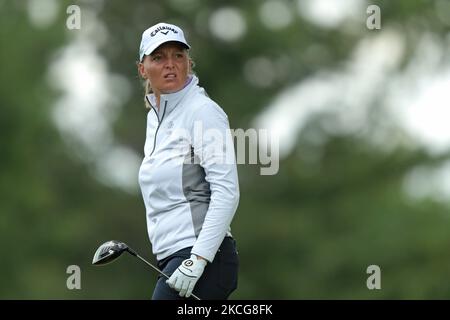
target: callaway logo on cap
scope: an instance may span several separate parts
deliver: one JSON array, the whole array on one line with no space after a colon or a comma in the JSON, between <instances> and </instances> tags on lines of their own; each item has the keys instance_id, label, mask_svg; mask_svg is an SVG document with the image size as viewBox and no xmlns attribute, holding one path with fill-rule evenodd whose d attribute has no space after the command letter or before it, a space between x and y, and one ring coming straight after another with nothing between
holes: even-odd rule
<instances>
[{"instance_id":1,"label":"callaway logo on cap","mask_svg":"<svg viewBox=\"0 0 450 320\"><path fill-rule=\"evenodd\" d=\"M186 46L188 50L190 47L185 38L182 29L174 25L166 23L159 23L144 31L142 37L139 54L139 60L142 62L143 57L150 54L157 48L162 44L166 42L173 41L179 42Z\"/></svg>"}]
</instances>

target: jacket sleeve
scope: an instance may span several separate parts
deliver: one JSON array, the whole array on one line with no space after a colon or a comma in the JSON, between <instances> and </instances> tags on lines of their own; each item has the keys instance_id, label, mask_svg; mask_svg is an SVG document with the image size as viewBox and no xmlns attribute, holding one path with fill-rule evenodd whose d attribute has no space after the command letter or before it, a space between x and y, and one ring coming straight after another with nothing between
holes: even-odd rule
<instances>
[{"instance_id":1,"label":"jacket sleeve","mask_svg":"<svg viewBox=\"0 0 450 320\"><path fill-rule=\"evenodd\" d=\"M238 177L233 140L229 126L228 117L220 107L214 103L210 103L203 106L194 111L193 118L193 125L191 133L194 154L198 157L205 172L205 179L210 184L211 196L209 207L201 230L191 253L201 256L211 262L212 262L216 253L228 230L239 203L239 190Z\"/></svg>"}]
</instances>

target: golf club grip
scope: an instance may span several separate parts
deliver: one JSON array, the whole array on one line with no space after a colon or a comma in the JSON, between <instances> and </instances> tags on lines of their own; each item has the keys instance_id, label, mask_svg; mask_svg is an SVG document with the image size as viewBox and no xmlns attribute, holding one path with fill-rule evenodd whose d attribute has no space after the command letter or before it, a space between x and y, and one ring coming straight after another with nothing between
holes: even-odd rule
<instances>
[{"instance_id":1,"label":"golf club grip","mask_svg":"<svg viewBox=\"0 0 450 320\"><path fill-rule=\"evenodd\" d=\"M144 262L155 270L160 274L162 275L167 279L169 279L169 276L164 273L156 267L137 254L134 255L140 259L140 260ZM193 294L190 294L197 300L201 300L200 298Z\"/></svg>"}]
</instances>

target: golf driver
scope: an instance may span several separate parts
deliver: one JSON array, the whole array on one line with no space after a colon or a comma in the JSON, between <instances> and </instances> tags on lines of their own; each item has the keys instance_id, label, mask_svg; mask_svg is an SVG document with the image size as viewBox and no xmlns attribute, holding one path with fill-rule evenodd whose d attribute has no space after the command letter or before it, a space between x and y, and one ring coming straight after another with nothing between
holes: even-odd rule
<instances>
[{"instance_id":1,"label":"golf driver","mask_svg":"<svg viewBox=\"0 0 450 320\"><path fill-rule=\"evenodd\" d=\"M113 261L119 257L125 251L132 255L136 257L151 267L166 278L169 279L169 276L168 276L153 265L147 261L126 245L125 243L114 240L112 240L102 244L97 250L94 255L92 263L94 265L104 265L109 263ZM202 300L193 294L192 295L196 300Z\"/></svg>"}]
</instances>

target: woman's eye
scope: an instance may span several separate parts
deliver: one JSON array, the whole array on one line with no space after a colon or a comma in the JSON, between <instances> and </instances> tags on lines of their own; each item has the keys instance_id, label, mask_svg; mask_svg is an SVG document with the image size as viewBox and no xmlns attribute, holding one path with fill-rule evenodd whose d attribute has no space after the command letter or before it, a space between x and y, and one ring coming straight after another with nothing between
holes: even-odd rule
<instances>
[{"instance_id":1,"label":"woman's eye","mask_svg":"<svg viewBox=\"0 0 450 320\"><path fill-rule=\"evenodd\" d=\"M175 57L179 58L183 58L185 56L181 53L179 53L175 55L177 56Z\"/></svg>"},{"instance_id":2,"label":"woman's eye","mask_svg":"<svg viewBox=\"0 0 450 320\"><path fill-rule=\"evenodd\" d=\"M161 58L161 56L157 55L153 56L152 55L152 60L155 61L159 61Z\"/></svg>"}]
</instances>

